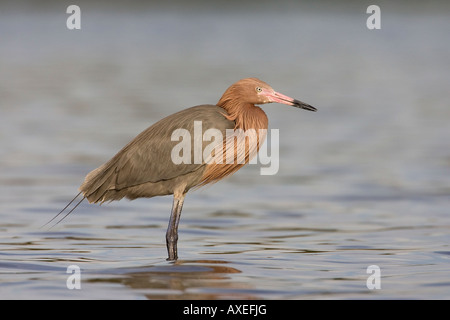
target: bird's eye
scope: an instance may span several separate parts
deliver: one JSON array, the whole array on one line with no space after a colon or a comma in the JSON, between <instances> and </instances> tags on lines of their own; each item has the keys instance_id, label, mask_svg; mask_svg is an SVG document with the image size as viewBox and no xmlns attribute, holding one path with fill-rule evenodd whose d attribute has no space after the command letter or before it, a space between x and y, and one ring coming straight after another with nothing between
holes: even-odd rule
<instances>
[{"instance_id":1,"label":"bird's eye","mask_svg":"<svg viewBox=\"0 0 450 320\"><path fill-rule=\"evenodd\" d=\"M256 89L256 93L257 91L258 93L262 92L262 88L260 87L256 87L255 91Z\"/></svg>"}]
</instances>

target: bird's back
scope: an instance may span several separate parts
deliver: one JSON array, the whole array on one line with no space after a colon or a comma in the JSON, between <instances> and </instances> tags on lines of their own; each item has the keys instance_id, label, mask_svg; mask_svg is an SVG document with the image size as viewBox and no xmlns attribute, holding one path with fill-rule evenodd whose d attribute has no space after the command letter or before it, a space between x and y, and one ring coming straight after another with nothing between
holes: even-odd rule
<instances>
[{"instance_id":1,"label":"bird's back","mask_svg":"<svg viewBox=\"0 0 450 320\"><path fill-rule=\"evenodd\" d=\"M88 174L80 188L84 195L90 203L118 200L124 197L131 199L142 197L149 197L172 194L178 189L185 192L200 183L206 165L203 159L199 162L194 160L194 121L201 121L202 135L206 130L214 128L221 131L225 138L225 130L235 128L235 122L226 119L227 113L223 108L213 105L202 105L182 110L169 116L154 124L139 134L109 161ZM181 141L172 141L172 133L178 129L185 129L191 134L191 159L190 163L175 164L172 158L172 150ZM205 142L203 142L202 151L205 147ZM222 144L221 140L214 143Z\"/></svg>"}]
</instances>

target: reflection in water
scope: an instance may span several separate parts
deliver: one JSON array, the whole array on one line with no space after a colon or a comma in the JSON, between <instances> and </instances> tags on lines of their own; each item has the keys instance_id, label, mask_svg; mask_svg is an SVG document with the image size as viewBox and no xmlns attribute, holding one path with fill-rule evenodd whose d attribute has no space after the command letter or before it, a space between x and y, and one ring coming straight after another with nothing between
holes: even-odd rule
<instances>
[{"instance_id":1,"label":"reflection in water","mask_svg":"<svg viewBox=\"0 0 450 320\"><path fill-rule=\"evenodd\" d=\"M250 289L251 285L247 284L230 281L228 274L242 273L241 271L233 267L226 266L227 261L215 260L178 260L177 262L161 265L144 266L135 268L124 268L112 270L112 273L121 273L113 278L90 278L89 283L101 282L112 283L120 283L132 289L140 290L148 299L225 299L229 298L254 299L255 297L248 293L239 294L236 289Z\"/></svg>"}]
</instances>

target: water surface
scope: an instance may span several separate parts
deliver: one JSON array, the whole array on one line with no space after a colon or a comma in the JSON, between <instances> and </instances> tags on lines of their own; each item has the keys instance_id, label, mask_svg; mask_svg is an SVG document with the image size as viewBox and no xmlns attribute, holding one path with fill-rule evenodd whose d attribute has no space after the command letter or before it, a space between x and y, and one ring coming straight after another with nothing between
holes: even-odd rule
<instances>
[{"instance_id":1,"label":"water surface","mask_svg":"<svg viewBox=\"0 0 450 320\"><path fill-rule=\"evenodd\" d=\"M448 67L450 60L450 22L447 7L414 5L408 10L385 4L382 8L382 30L367 30L365 8L355 4L339 7L284 4L274 10L236 10L228 8L194 10L173 7L103 8L82 6L82 30L70 32L65 26L65 9L34 10L30 7L4 7L0 12L0 192L0 299L357 299L450 299L450 224L450 175ZM317 114L274 104L264 106L271 129L280 129L280 167L277 175L261 176L258 165L249 166L222 182L187 195L180 225L179 262L167 263L164 238L171 207L171 197L116 202L100 206L83 203L69 218L51 230L39 229L73 197L86 174L113 156L125 143L160 118L194 104L215 103L230 84L249 75L259 77L279 91L318 107ZM78 265L81 269L81 290L67 290L67 266ZM366 268L375 264L381 269L381 290L368 290Z\"/></svg>"}]
</instances>

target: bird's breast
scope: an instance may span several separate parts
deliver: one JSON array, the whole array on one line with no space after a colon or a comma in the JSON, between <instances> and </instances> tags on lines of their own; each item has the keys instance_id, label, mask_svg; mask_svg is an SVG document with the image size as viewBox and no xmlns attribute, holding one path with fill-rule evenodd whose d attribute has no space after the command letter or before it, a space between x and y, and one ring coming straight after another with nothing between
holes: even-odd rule
<instances>
[{"instance_id":1,"label":"bird's breast","mask_svg":"<svg viewBox=\"0 0 450 320\"><path fill-rule=\"evenodd\" d=\"M216 146L207 161L206 167L204 171L200 185L204 185L209 183L216 182L225 177L233 174L255 157L260 147L265 140L267 134L268 122L267 116L261 108L252 105L251 108L241 109L238 114L229 113L227 119L235 122L235 128L232 130L227 130L227 134L223 139L223 143Z\"/></svg>"}]
</instances>

